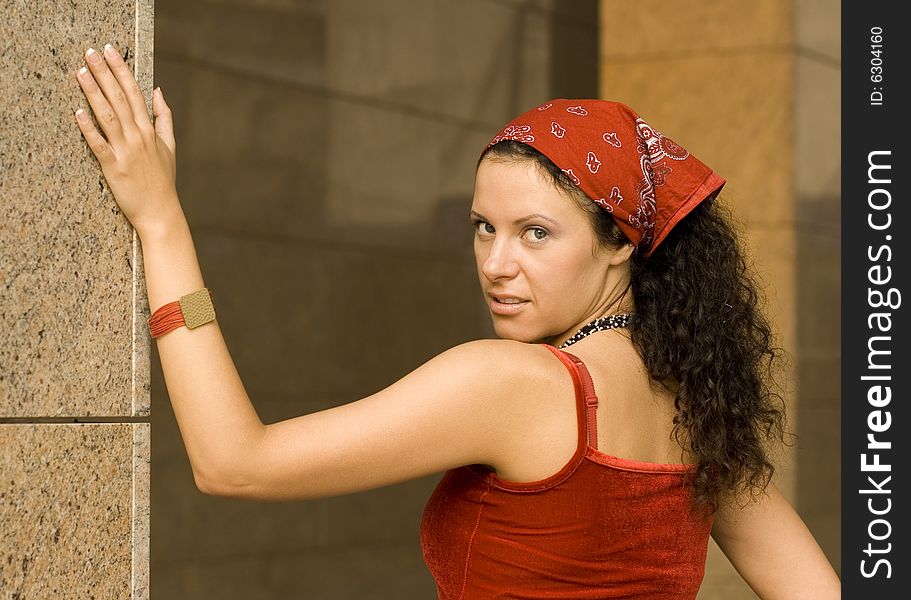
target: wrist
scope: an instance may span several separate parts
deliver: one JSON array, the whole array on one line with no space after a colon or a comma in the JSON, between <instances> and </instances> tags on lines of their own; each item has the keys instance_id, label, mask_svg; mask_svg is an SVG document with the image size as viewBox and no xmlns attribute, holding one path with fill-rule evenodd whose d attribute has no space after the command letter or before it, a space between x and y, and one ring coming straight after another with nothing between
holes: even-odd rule
<instances>
[{"instance_id":1,"label":"wrist","mask_svg":"<svg viewBox=\"0 0 911 600\"><path fill-rule=\"evenodd\" d=\"M158 215L154 218L147 219L146 221L133 223L134 228L138 236L143 243L150 243L160 240L165 240L175 235L184 233L189 227L182 209L179 205L171 213L163 215Z\"/></svg>"}]
</instances>

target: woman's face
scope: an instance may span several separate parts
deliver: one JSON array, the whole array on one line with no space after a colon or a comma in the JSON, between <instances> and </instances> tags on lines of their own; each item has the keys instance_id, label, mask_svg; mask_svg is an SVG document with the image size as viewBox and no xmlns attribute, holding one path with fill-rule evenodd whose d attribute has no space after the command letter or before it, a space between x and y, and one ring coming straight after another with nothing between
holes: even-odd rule
<instances>
[{"instance_id":1,"label":"woman's face","mask_svg":"<svg viewBox=\"0 0 911 600\"><path fill-rule=\"evenodd\" d=\"M484 158L478 168L471 214L472 223L475 227L474 248L480 284L491 314L495 331L498 337L532 343L541 342L559 345L584 325L607 312L628 284L630 245L616 250L603 248L598 244L587 213L571 198L547 179L531 161Z\"/></svg>"}]
</instances>

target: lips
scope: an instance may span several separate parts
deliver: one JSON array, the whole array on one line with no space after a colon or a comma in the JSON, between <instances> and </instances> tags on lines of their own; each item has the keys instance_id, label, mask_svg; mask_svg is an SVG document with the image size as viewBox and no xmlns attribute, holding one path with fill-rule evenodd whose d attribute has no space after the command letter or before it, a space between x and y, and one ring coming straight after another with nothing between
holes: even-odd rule
<instances>
[{"instance_id":1,"label":"lips","mask_svg":"<svg viewBox=\"0 0 911 600\"><path fill-rule=\"evenodd\" d=\"M521 311L530 302L521 298L505 294L496 295L488 293L490 310L495 314L504 316L513 315Z\"/></svg>"},{"instance_id":2,"label":"lips","mask_svg":"<svg viewBox=\"0 0 911 600\"><path fill-rule=\"evenodd\" d=\"M488 297L500 303L507 304L515 304L528 301L526 299L507 293L487 293Z\"/></svg>"}]
</instances>

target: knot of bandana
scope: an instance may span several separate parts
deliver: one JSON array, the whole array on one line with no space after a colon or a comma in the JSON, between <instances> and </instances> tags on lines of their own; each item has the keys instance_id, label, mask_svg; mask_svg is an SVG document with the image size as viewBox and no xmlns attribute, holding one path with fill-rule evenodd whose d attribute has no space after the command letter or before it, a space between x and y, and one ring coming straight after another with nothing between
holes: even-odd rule
<instances>
[{"instance_id":1,"label":"knot of bandana","mask_svg":"<svg viewBox=\"0 0 911 600\"><path fill-rule=\"evenodd\" d=\"M532 146L559 167L587 197L611 214L625 235L648 257L663 240L674 225L706 198L716 195L726 181L681 146L652 127L630 108L622 103L591 99L555 99L520 115L505 125L489 143L487 147L503 140L514 140Z\"/></svg>"}]
</instances>

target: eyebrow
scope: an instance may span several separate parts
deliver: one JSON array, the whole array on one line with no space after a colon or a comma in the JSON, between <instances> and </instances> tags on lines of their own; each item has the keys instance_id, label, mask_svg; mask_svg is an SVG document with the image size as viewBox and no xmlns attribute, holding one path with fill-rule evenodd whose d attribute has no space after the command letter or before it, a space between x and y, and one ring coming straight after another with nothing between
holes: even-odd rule
<instances>
[{"instance_id":1,"label":"eyebrow","mask_svg":"<svg viewBox=\"0 0 911 600\"><path fill-rule=\"evenodd\" d=\"M514 225L520 225L529 221L536 219L541 219L549 222L555 225L559 225L556 221L542 214L538 213L534 213L521 218L514 221ZM472 210L471 209L470 216L474 216L479 218L485 221L488 221L488 219L476 211Z\"/></svg>"}]
</instances>

